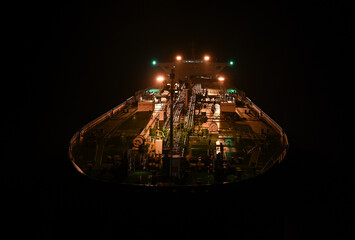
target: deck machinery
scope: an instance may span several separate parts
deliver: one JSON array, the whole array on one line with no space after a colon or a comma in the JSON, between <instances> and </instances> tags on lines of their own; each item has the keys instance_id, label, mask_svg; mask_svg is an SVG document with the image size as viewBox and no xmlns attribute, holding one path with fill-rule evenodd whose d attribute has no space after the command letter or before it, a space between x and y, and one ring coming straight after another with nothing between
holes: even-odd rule
<instances>
[{"instance_id":1,"label":"deck machinery","mask_svg":"<svg viewBox=\"0 0 355 240\"><path fill-rule=\"evenodd\" d=\"M179 57L175 62L165 63L155 63L155 67L160 76L160 88L141 90L121 104L102 115L79 130L70 141L69 155L76 169L90 178L123 184L154 186L185 186L225 184L252 178L264 172L284 159L288 146L287 137L282 128L250 100L244 92L230 86L232 82L223 76L223 70L232 64L212 62L208 59L200 60L183 60Z\"/></svg>"}]
</instances>

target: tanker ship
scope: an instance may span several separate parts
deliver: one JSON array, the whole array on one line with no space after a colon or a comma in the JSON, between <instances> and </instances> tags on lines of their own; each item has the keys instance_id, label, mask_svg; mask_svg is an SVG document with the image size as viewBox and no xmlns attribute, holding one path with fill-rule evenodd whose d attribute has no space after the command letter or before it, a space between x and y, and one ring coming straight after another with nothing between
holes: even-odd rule
<instances>
[{"instance_id":1,"label":"tanker ship","mask_svg":"<svg viewBox=\"0 0 355 240\"><path fill-rule=\"evenodd\" d=\"M159 87L139 90L124 102L103 114L80 129L72 138L69 145L69 157L75 168L82 174L92 179L120 184L152 187L163 186L199 186L238 183L262 174L283 160L288 149L288 139L283 129L246 96L244 92L232 86L233 79L227 79L223 74L224 70L235 65L233 61L227 62L213 62L209 55L200 59L186 60L179 56L173 62L152 62Z\"/></svg>"}]
</instances>

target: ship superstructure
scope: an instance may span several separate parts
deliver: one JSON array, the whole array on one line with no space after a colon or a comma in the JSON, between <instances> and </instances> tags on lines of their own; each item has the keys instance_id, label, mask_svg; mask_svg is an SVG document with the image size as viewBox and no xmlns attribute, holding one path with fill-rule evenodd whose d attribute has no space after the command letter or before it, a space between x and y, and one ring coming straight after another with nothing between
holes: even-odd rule
<instances>
[{"instance_id":1,"label":"ship superstructure","mask_svg":"<svg viewBox=\"0 0 355 240\"><path fill-rule=\"evenodd\" d=\"M244 92L230 86L232 81L223 77L223 70L234 62L224 63L211 62L209 55L200 60L184 60L179 55L174 62L160 63L153 61L158 74L159 88L138 90L133 96L88 124L75 134L70 142L69 155L75 167L90 178L117 183L151 186L184 186L207 185L238 182L257 176L284 159L288 146L287 137L282 128L248 98Z\"/></svg>"}]
</instances>

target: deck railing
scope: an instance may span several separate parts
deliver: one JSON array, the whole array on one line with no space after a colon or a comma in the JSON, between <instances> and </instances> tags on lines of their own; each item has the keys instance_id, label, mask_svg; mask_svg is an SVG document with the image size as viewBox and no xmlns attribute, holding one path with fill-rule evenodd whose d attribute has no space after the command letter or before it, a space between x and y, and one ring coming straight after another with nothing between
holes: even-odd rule
<instances>
[{"instance_id":1,"label":"deck railing","mask_svg":"<svg viewBox=\"0 0 355 240\"><path fill-rule=\"evenodd\" d=\"M70 159L79 171L78 166L75 165L75 160L72 154L72 147L74 143L75 145L79 139L80 142L80 137L88 131L102 122L108 118L109 118L125 107L126 107L126 105L135 101L135 97L131 95L131 97L126 100L126 101L115 107L106 112L92 121L87 124L75 133L71 139L69 143L69 157Z\"/></svg>"},{"instance_id":2,"label":"deck railing","mask_svg":"<svg viewBox=\"0 0 355 240\"><path fill-rule=\"evenodd\" d=\"M270 117L265 113L255 104L247 97L245 98L246 100L245 101L253 111L257 113L260 117L277 130L281 137L282 146L283 148L282 152L272 156L261 171L263 172L264 171L271 167L276 161L280 163L285 158L287 150L288 150L289 144L287 136L282 128Z\"/></svg>"}]
</instances>

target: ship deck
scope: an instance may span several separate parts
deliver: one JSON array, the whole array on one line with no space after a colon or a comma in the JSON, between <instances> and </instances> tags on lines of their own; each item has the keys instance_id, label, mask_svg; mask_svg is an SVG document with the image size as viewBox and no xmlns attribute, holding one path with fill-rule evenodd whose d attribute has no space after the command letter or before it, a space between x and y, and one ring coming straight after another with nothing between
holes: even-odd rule
<instances>
[{"instance_id":1,"label":"ship deck","mask_svg":"<svg viewBox=\"0 0 355 240\"><path fill-rule=\"evenodd\" d=\"M206 185L220 183L236 182L254 177L272 166L285 149L285 140L283 134L259 112L252 108L249 99L242 98L236 94L230 94L220 93L220 89L214 88L206 88L206 93L201 87L192 91L191 96L186 96L187 91L180 91L175 98L173 118L174 126L174 157L178 156L179 161L167 164L169 144L169 119L168 92L148 91L144 93L154 99L154 110L146 111L139 109L139 100L127 103L118 111L113 111L104 118L81 133L71 145L71 153L73 161L86 175L95 179L126 184L134 184L151 186L164 185ZM234 106L232 111L221 111L222 101ZM163 149L158 151L157 139L163 140ZM138 147L133 143L139 136L141 140ZM160 111L165 113L164 120L159 120Z\"/></svg>"}]
</instances>

